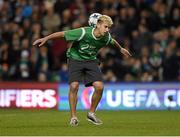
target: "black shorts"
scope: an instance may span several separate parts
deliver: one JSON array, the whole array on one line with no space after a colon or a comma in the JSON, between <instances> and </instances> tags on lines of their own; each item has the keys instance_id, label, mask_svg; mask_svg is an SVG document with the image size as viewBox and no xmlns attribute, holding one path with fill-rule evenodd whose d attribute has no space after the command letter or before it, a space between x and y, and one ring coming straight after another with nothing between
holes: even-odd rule
<instances>
[{"instance_id":1,"label":"black shorts","mask_svg":"<svg viewBox=\"0 0 180 137\"><path fill-rule=\"evenodd\" d=\"M82 82L84 83L86 87L91 86L92 86L92 83L96 81L102 81L102 75L101 71L99 67L99 61L97 60L93 60L83 61L77 60L70 58L69 57L67 64L68 62L68 68L69 80L69 84L73 82Z\"/></svg>"}]
</instances>

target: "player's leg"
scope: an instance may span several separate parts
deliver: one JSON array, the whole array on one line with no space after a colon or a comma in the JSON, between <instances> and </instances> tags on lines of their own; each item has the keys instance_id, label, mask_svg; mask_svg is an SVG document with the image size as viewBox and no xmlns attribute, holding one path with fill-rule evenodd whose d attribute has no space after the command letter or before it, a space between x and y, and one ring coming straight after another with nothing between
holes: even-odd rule
<instances>
[{"instance_id":1,"label":"player's leg","mask_svg":"<svg viewBox=\"0 0 180 137\"><path fill-rule=\"evenodd\" d=\"M70 125L75 126L79 125L78 124L78 121L76 113L76 107L78 99L77 95L79 87L79 82L83 80L81 80L82 78L82 63L78 61L73 59L69 59L68 63L68 67L69 81L69 98L70 114L71 118L70 123Z\"/></svg>"},{"instance_id":2,"label":"player's leg","mask_svg":"<svg viewBox=\"0 0 180 137\"><path fill-rule=\"evenodd\" d=\"M100 125L104 123L95 115L95 113L96 109L102 97L103 89L104 85L103 87L103 82L99 81L95 81L97 82L93 82L93 86L95 90L92 96L91 103L90 111L88 112L87 116L87 120L91 122L96 125Z\"/></svg>"},{"instance_id":3,"label":"player's leg","mask_svg":"<svg viewBox=\"0 0 180 137\"><path fill-rule=\"evenodd\" d=\"M70 124L73 126L77 126L78 124L78 120L76 114L76 109L78 98L77 94L78 92L79 86L79 82L73 82L70 84L69 93L69 101L70 111L71 119Z\"/></svg>"},{"instance_id":4,"label":"player's leg","mask_svg":"<svg viewBox=\"0 0 180 137\"><path fill-rule=\"evenodd\" d=\"M69 102L71 114L71 117L76 117L76 107L78 98L77 95L79 87L79 82L73 82L70 84L69 95Z\"/></svg>"},{"instance_id":5,"label":"player's leg","mask_svg":"<svg viewBox=\"0 0 180 137\"><path fill-rule=\"evenodd\" d=\"M87 116L87 120L93 123L93 124L100 125L102 124L102 121L98 118L97 117L95 114L96 109L101 99L103 91L104 85L102 81L102 74L99 68L99 64L98 61L94 60L96 61L89 61L86 66L86 70L85 77L86 86L93 86L95 90L92 96L91 103L90 111L89 111Z\"/></svg>"},{"instance_id":6,"label":"player's leg","mask_svg":"<svg viewBox=\"0 0 180 137\"><path fill-rule=\"evenodd\" d=\"M91 102L93 103L91 103L90 112L94 113L96 110L97 106L99 103L101 99L103 91L104 85L102 81L95 81L97 82L93 82L93 86L95 90L92 96Z\"/></svg>"}]
</instances>

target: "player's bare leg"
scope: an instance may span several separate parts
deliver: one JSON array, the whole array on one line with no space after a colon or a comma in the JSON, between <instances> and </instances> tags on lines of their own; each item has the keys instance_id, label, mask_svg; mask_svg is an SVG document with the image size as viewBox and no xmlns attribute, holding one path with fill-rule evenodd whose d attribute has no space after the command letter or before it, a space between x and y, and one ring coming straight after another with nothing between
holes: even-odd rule
<instances>
[{"instance_id":1,"label":"player's bare leg","mask_svg":"<svg viewBox=\"0 0 180 137\"><path fill-rule=\"evenodd\" d=\"M86 119L94 124L99 125L103 124L102 123L102 121L96 117L95 112L98 105L102 97L103 90L104 86L103 82L99 81L97 81L93 83L93 86L95 90L92 96L90 111L88 113L87 118L89 119Z\"/></svg>"},{"instance_id":2,"label":"player's bare leg","mask_svg":"<svg viewBox=\"0 0 180 137\"><path fill-rule=\"evenodd\" d=\"M104 86L103 82L99 81L97 81L93 83L93 86L95 90L92 96L91 102L93 103L91 103L90 112L94 113L97 107L97 106L101 99L103 91Z\"/></svg>"},{"instance_id":3,"label":"player's bare leg","mask_svg":"<svg viewBox=\"0 0 180 137\"><path fill-rule=\"evenodd\" d=\"M72 82L70 85L69 94L69 98L70 112L71 118L70 125L75 126L79 125L78 124L78 120L76 114L76 107L78 99L77 95L79 87L79 83L77 82Z\"/></svg>"}]
</instances>

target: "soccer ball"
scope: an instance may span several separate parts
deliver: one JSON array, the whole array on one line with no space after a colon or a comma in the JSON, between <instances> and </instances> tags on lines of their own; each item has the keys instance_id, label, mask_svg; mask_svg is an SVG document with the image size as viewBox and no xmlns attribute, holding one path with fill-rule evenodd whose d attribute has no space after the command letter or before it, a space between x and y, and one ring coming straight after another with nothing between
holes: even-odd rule
<instances>
[{"instance_id":1,"label":"soccer ball","mask_svg":"<svg viewBox=\"0 0 180 137\"><path fill-rule=\"evenodd\" d=\"M89 26L94 27L96 27L97 22L99 18L99 17L103 16L99 13L92 13L89 17L89 18L88 22Z\"/></svg>"}]
</instances>

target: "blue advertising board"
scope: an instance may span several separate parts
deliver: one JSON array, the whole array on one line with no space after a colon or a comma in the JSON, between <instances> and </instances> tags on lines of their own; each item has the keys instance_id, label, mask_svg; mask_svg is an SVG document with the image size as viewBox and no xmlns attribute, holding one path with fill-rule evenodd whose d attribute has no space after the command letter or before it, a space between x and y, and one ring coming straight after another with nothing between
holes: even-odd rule
<instances>
[{"instance_id":1,"label":"blue advertising board","mask_svg":"<svg viewBox=\"0 0 180 137\"><path fill-rule=\"evenodd\" d=\"M106 83L104 86L104 90L102 98L98 106L99 111L100 110L162 110L171 109L176 110L180 109L180 83L118 83L110 84ZM90 108L91 101L91 97L94 91L94 87L87 87L87 88L82 85L80 85L78 93L78 100L77 109L80 110L85 110ZM61 110L69 110L68 96L69 88L67 84L60 84L59 87L59 102L58 109Z\"/></svg>"}]
</instances>

